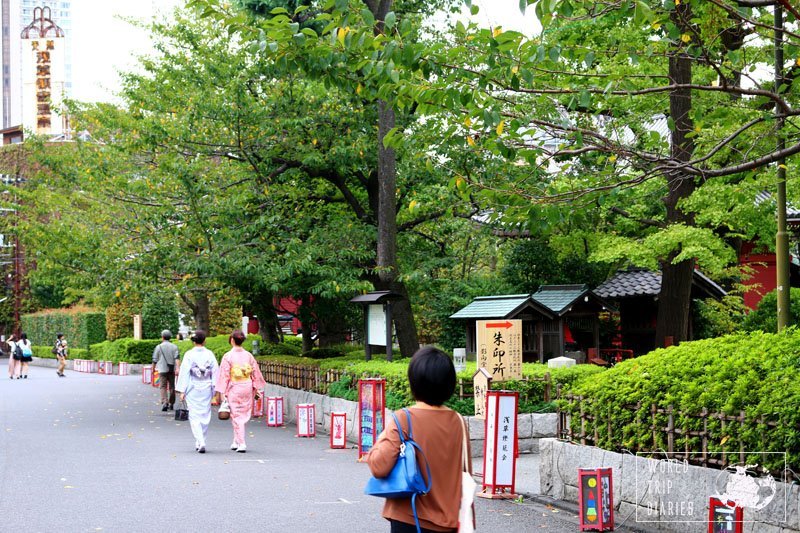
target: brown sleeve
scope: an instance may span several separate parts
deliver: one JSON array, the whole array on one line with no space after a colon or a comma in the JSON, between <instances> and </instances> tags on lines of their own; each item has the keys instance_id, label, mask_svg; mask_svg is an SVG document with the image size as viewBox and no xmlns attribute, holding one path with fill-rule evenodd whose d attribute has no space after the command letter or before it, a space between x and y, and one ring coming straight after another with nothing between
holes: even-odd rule
<instances>
[{"instance_id":1,"label":"brown sleeve","mask_svg":"<svg viewBox=\"0 0 800 533\"><path fill-rule=\"evenodd\" d=\"M461 419L461 423L464 428L465 433L466 437L467 459L468 470L470 474L473 474L473 467L471 455L471 442L469 428L466 418L459 414L459 418Z\"/></svg>"},{"instance_id":2,"label":"brown sleeve","mask_svg":"<svg viewBox=\"0 0 800 533\"><path fill-rule=\"evenodd\" d=\"M393 418L389 417L386 421L384 429L379 436L377 441L370 451L367 456L367 462L373 476L380 478L385 477L390 473L396 462L399 454L400 444L399 436Z\"/></svg>"}]
</instances>

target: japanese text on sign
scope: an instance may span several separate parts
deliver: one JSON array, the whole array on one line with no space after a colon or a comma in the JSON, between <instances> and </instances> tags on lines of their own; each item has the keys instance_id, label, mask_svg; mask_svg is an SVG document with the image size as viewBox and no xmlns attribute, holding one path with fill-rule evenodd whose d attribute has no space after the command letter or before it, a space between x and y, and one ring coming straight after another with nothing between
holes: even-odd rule
<instances>
[{"instance_id":1,"label":"japanese text on sign","mask_svg":"<svg viewBox=\"0 0 800 533\"><path fill-rule=\"evenodd\" d=\"M51 52L54 48L54 40L47 40L44 44L44 50L40 50L40 41L32 41L32 48L36 57L36 78L37 124L38 129L48 129L51 125Z\"/></svg>"},{"instance_id":2,"label":"japanese text on sign","mask_svg":"<svg viewBox=\"0 0 800 533\"><path fill-rule=\"evenodd\" d=\"M488 320L476 322L477 334L477 367L488 370L494 382L522 379L522 320Z\"/></svg>"}]
</instances>

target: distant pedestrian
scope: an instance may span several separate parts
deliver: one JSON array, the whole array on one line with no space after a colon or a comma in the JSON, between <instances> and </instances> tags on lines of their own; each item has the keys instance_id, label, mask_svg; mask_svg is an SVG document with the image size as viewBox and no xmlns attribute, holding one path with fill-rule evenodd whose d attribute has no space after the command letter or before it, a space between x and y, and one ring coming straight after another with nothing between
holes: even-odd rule
<instances>
[{"instance_id":1,"label":"distant pedestrian","mask_svg":"<svg viewBox=\"0 0 800 533\"><path fill-rule=\"evenodd\" d=\"M15 335L11 334L6 341L9 347L9 354L8 371L10 379L18 379L20 374L21 364L21 355L18 355L16 349Z\"/></svg>"},{"instance_id":2,"label":"distant pedestrian","mask_svg":"<svg viewBox=\"0 0 800 533\"><path fill-rule=\"evenodd\" d=\"M253 407L253 401L266 384L255 359L252 354L241 347L247 336L240 330L235 330L228 339L232 349L224 355L220 365L219 374L216 384L216 389L221 395L223 401L227 400L230 410L230 417L233 428L233 441L230 449L242 453L246 452L245 431L245 425L251 418Z\"/></svg>"},{"instance_id":3,"label":"distant pedestrian","mask_svg":"<svg viewBox=\"0 0 800 533\"><path fill-rule=\"evenodd\" d=\"M22 353L21 368L20 373L22 378L27 379L28 375L29 364L32 360L33 355L31 342L28 339L26 333L21 333L21 339L17 343L18 347L20 348Z\"/></svg>"},{"instance_id":4,"label":"distant pedestrian","mask_svg":"<svg viewBox=\"0 0 800 533\"><path fill-rule=\"evenodd\" d=\"M162 411L167 411L174 408L175 398L175 375L176 367L179 363L180 354L177 346L170 341L172 335L169 330L163 330L161 333L162 342L154 350L152 358L153 364L153 370L159 373L160 392L162 407Z\"/></svg>"},{"instance_id":5,"label":"distant pedestrian","mask_svg":"<svg viewBox=\"0 0 800 533\"><path fill-rule=\"evenodd\" d=\"M60 377L65 377L64 372L68 355L68 348L67 343L63 333L57 333L57 338L53 349L55 352L56 357L58 361L57 375Z\"/></svg>"},{"instance_id":6,"label":"distant pedestrian","mask_svg":"<svg viewBox=\"0 0 800 533\"><path fill-rule=\"evenodd\" d=\"M408 377L410 388L416 404L409 409L413 437L424 453L430 467L431 492L416 498L416 509L422 532L456 532L459 526L459 512L461 500L462 475L464 455L462 451L466 439L467 459L470 455L465 423L461 416L443 405L454 393L456 382L456 373L450 357L437 348L425 347L415 352L408 366ZM385 427L366 458L373 477L386 477L392 469L400 452L400 441L397 427L392 417L387 417ZM417 532L410 498L387 498L381 515L390 522L390 533ZM406 439L409 433L407 418L404 412L399 412L397 418ZM424 464L420 456L417 460Z\"/></svg>"},{"instance_id":7,"label":"distant pedestrian","mask_svg":"<svg viewBox=\"0 0 800 533\"><path fill-rule=\"evenodd\" d=\"M195 449L200 453L206 453L206 436L211 417L211 402L213 395L219 367L215 356L211 351L204 347L206 336L205 331L197 330L191 337L194 346L184 354L182 365L183 370L179 374L175 390L180 393L181 401L186 402L189 412L189 421L192 432L196 440Z\"/></svg>"}]
</instances>

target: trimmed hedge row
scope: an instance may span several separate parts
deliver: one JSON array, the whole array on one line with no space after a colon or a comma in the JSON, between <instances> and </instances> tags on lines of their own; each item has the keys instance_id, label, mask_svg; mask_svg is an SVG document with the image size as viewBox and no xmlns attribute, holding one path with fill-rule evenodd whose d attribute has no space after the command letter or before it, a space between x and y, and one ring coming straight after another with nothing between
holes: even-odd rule
<instances>
[{"instance_id":1,"label":"trimmed hedge row","mask_svg":"<svg viewBox=\"0 0 800 533\"><path fill-rule=\"evenodd\" d=\"M54 310L47 310L32 314L22 315L21 320L21 328L32 342L42 345L55 342L56 334L60 332L64 334L69 346L77 348L88 349L90 345L105 340L106 336L105 323L105 314L100 312L70 309L58 309Z\"/></svg>"},{"instance_id":2,"label":"trimmed hedge row","mask_svg":"<svg viewBox=\"0 0 800 533\"><path fill-rule=\"evenodd\" d=\"M301 366L317 367L323 373L330 369L346 371L347 375L339 382L331 385L328 395L356 400L357 377L380 377L386 380L387 407L397 409L410 405L414 402L407 379L407 374L409 359L398 358L391 362L385 361L385 354L374 355L372 361L364 361L364 350L360 349L341 356L325 359L318 359L310 357L282 356L264 356L257 359ZM544 365L536 363L524 363L523 368L523 378L541 378L548 372L551 378L551 394L555 396L555 387L560 384L566 391L582 380L603 372L604 368L593 365L580 365L568 368L551 369ZM502 383L502 389L521 392L520 412L552 412L555 404L543 402L545 382L533 379L525 381L508 381ZM472 414L474 410L474 402L470 397L462 401L454 395L445 405L463 414ZM457 379L467 381L469 390L476 370L476 362L468 362L465 370L457 374Z\"/></svg>"},{"instance_id":3,"label":"trimmed hedge row","mask_svg":"<svg viewBox=\"0 0 800 533\"><path fill-rule=\"evenodd\" d=\"M666 413L651 413L651 404L665 410L671 405L676 413L675 424L681 436L675 438L676 447L698 450L704 449L699 434L705 430L718 437L717 443L708 440L708 453L742 449L748 451L788 452L788 463L793 470L800 469L800 365L800 330L790 328L779 334L753 332L683 343L623 362L601 374L576 383L571 393L584 397L582 401L562 401L562 408L572 414L573 430L579 431L580 412L588 410L591 415L584 430L588 435L597 431L599 439L596 445L606 449L648 450L654 448L667 449L666 435L659 434L655 443L651 426L666 427ZM704 412L737 417L744 411L745 421L725 424L716 416L699 417ZM783 457L766 467L772 469L783 469ZM746 460L761 464L769 461L756 456Z\"/></svg>"},{"instance_id":4,"label":"trimmed hedge row","mask_svg":"<svg viewBox=\"0 0 800 533\"><path fill-rule=\"evenodd\" d=\"M32 345L31 347L34 357L46 359L56 359L56 356L51 352L52 346L40 346ZM76 358L79 359L88 359L88 350L80 348L69 348L69 353L68 355L70 359Z\"/></svg>"}]
</instances>

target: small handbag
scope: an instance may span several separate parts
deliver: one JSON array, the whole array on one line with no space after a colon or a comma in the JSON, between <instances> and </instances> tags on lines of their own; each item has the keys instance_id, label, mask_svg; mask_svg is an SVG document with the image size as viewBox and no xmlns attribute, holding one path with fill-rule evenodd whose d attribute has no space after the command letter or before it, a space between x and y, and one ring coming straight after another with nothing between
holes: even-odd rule
<instances>
[{"instance_id":1,"label":"small handbag","mask_svg":"<svg viewBox=\"0 0 800 533\"><path fill-rule=\"evenodd\" d=\"M369 495L387 498L410 498L417 531L421 531L420 525L416 509L416 496L429 493L431 486L431 477L430 468L424 453L419 446L413 439L411 419L409 409L402 409L406 414L408 425L408 439L404 438L403 432L398 420L394 413L390 413L395 423L400 439L400 451L394 466L388 475L383 478L372 477L368 480L364 492ZM418 450L425 463L426 475L424 478L415 454Z\"/></svg>"},{"instance_id":2,"label":"small handbag","mask_svg":"<svg viewBox=\"0 0 800 533\"><path fill-rule=\"evenodd\" d=\"M230 408L226 399L221 404L218 411L218 418L221 420L226 420L230 419Z\"/></svg>"},{"instance_id":3,"label":"small handbag","mask_svg":"<svg viewBox=\"0 0 800 533\"><path fill-rule=\"evenodd\" d=\"M189 417L189 412L186 403L182 401L175 410L175 421L187 421Z\"/></svg>"},{"instance_id":4,"label":"small handbag","mask_svg":"<svg viewBox=\"0 0 800 533\"><path fill-rule=\"evenodd\" d=\"M472 533L475 531L474 514L474 496L477 485L469 469L469 462L471 459L468 454L467 435L464 420L461 418L462 431L463 435L462 442L462 492L459 513L459 522L458 533Z\"/></svg>"}]
</instances>

